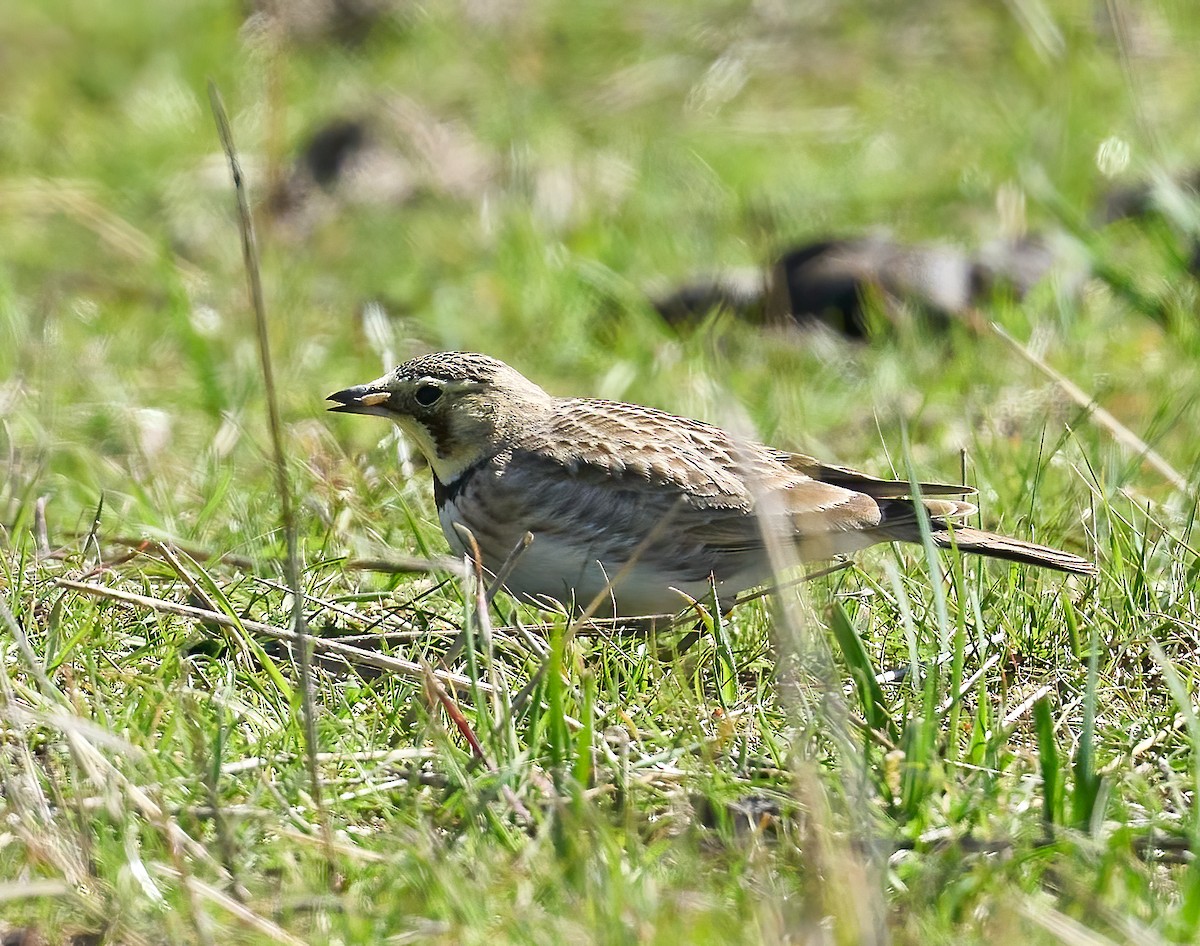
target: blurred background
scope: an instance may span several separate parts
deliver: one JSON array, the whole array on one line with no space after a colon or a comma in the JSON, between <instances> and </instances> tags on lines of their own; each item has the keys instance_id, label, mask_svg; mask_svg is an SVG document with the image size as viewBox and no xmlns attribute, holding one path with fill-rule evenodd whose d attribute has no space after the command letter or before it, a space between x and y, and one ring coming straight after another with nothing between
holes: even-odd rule
<instances>
[{"instance_id":1,"label":"blurred background","mask_svg":"<svg viewBox=\"0 0 1200 946\"><path fill-rule=\"evenodd\" d=\"M1200 928L1197 797L1195 488L1199 423L1200 13L1194 0L739 0L294 0L6 0L0 20L0 594L19 619L0 633L0 893L2 942L117 942L292 942L267 920L316 942L569 942L1113 942L1193 939ZM280 577L283 543L259 362L230 178L208 103L210 80L224 98L251 192L312 626L412 660L440 660L471 614L458 581L352 568L350 560L444 552L426 474L386 423L325 415L325 396L430 348L466 348L499 356L553 392L627 399L690 415L873 473L975 484L985 526L1096 557L1096 582L1001 566L946 566L886 547L771 604L749 603L682 657L659 659L639 635L583 637L552 652L509 624L546 619L497 596L495 650L448 660L475 688L453 725L420 676L321 667L311 736L288 654L226 628L108 602L122 589L282 626L289 611ZM875 683L878 670L948 667ZM55 583L84 575L88 596Z\"/></svg>"},{"instance_id":2,"label":"blurred background","mask_svg":"<svg viewBox=\"0 0 1200 946\"><path fill-rule=\"evenodd\" d=\"M1135 4L1083 0L889 3L393 2L389 0L55 2L9 2L0 57L0 398L7 449L25 475L9 479L7 522L28 490L50 490L63 517L90 516L102 488L138 522L186 531L215 474L200 468L261 435L261 394L229 179L208 106L209 78L226 100L254 201L285 416L318 439L322 395L426 348L477 348L507 360L554 390L633 399L734 424L785 443L868 465L906 416L919 450L992 449L984 434L1037 437L1062 398L995 338L979 338L979 320L997 319L1190 469L1194 462L1180 421L1195 422L1194 195L1187 182L1200 161L1199 17L1185 0ZM867 261L836 262L867 295L866 342L842 340L839 301L833 330L800 326L711 290L733 280L759 302L783 253L828 240L867 240ZM699 298L665 320L654 307L681 290ZM368 445L380 431L339 423L336 436Z\"/></svg>"}]
</instances>

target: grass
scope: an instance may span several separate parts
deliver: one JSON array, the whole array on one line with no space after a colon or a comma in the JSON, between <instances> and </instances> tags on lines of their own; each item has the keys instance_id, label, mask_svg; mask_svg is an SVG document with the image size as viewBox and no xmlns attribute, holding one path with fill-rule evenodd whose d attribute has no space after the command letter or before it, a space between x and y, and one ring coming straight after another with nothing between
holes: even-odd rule
<instances>
[{"instance_id":1,"label":"grass","mask_svg":"<svg viewBox=\"0 0 1200 946\"><path fill-rule=\"evenodd\" d=\"M1185 168L1197 156L1198 22L1188 4L1166 0L1128 10L1127 61L1090 4L1074 1L816 9L725 3L437 4L399 9L356 41L256 32L237 3L18 3L5 19L6 47L39 55L0 57L0 246L0 786L0 934L66 942L1191 942L1200 928L1197 792L1195 503L1000 337L961 326L880 337L867 346L713 319L690 333L669 331L640 299L650 281L759 261L786 241L888 226L901 238L980 243L1013 225L1068 230L1096 274L1077 295L1045 285L1021 303L997 299L982 314L1079 386L1194 485L1199 351L1195 283L1183 267L1198 219L1185 203L1155 220L1101 226L1092 212L1124 147L1123 181ZM873 549L842 569L715 619L685 656L663 658L674 637L590 633L499 598L481 614L472 578L446 562L426 474L382 425L323 415L323 397L425 347L465 347L501 356L554 391L624 398L707 419L859 468L977 484L986 526L1093 554L1102 568L1095 582L909 549ZM284 533L232 197L204 90L210 76L223 91L257 198L324 119L367 113L428 134L390 136L418 182L407 203L318 197L290 217L260 216L263 273L310 630L368 652L314 655L319 807L309 777L297 665L272 628L288 628ZM203 620L68 588L64 579L217 613ZM459 634L466 645L434 687L426 671ZM396 572L353 568L363 558L397 562ZM447 179L465 154L481 172Z\"/></svg>"}]
</instances>

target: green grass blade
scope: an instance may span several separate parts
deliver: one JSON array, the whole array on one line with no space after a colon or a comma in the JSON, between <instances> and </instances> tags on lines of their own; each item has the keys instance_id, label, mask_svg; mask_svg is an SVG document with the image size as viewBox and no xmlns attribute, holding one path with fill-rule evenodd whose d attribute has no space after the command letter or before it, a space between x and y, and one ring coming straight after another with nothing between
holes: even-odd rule
<instances>
[{"instance_id":1,"label":"green grass blade","mask_svg":"<svg viewBox=\"0 0 1200 946\"><path fill-rule=\"evenodd\" d=\"M1035 702L1032 709L1039 753L1039 765L1043 786L1043 820L1047 826L1052 826L1061 822L1062 792L1063 784L1060 755L1055 738L1053 717L1048 696L1043 696Z\"/></svg>"},{"instance_id":2,"label":"green grass blade","mask_svg":"<svg viewBox=\"0 0 1200 946\"><path fill-rule=\"evenodd\" d=\"M895 738L897 731L888 702L877 680L877 675L862 640L841 603L835 602L831 611L831 627L854 683L864 717L871 728Z\"/></svg>"}]
</instances>

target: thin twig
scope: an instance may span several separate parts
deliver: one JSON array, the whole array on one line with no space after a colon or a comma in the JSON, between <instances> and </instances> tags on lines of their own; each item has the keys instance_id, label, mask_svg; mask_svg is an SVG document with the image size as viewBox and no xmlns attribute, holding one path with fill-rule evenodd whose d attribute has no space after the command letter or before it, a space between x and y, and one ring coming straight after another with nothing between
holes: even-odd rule
<instances>
[{"instance_id":1,"label":"thin twig","mask_svg":"<svg viewBox=\"0 0 1200 946\"><path fill-rule=\"evenodd\" d=\"M202 897L220 907L245 925L257 932L287 946L305 946L305 941L297 938L269 919L255 912L218 889L197 878L192 878L192 885Z\"/></svg>"},{"instance_id":2,"label":"thin twig","mask_svg":"<svg viewBox=\"0 0 1200 946\"><path fill-rule=\"evenodd\" d=\"M1058 372L1028 348L1010 335L998 323L992 322L991 327L994 333L1007 343L1024 359L1052 380L1077 404L1086 410L1093 421L1110 433L1116 442L1137 458L1143 459L1166 479L1174 487L1185 494L1189 492L1187 480L1170 465L1158 452L1106 410L1092 397L1066 377Z\"/></svg>"},{"instance_id":3,"label":"thin twig","mask_svg":"<svg viewBox=\"0 0 1200 946\"><path fill-rule=\"evenodd\" d=\"M370 762L385 763L401 761L409 762L430 759L435 756L434 750L423 747L408 747L397 749L375 750L339 753L334 752L318 753L319 763L349 763ZM221 772L225 775L233 775L261 769L276 764L285 764L294 758L290 753L277 753L266 757L247 757L222 765Z\"/></svg>"},{"instance_id":4,"label":"thin twig","mask_svg":"<svg viewBox=\"0 0 1200 946\"><path fill-rule=\"evenodd\" d=\"M1018 719L1022 716L1041 698L1055 692L1052 687L1045 685L1038 688L1005 716L1002 722L1003 728L1008 728L1014 725Z\"/></svg>"},{"instance_id":5,"label":"thin twig","mask_svg":"<svg viewBox=\"0 0 1200 946\"><path fill-rule=\"evenodd\" d=\"M236 199L244 263L255 321L271 439L276 486L286 539L286 574L292 593L291 625L297 639L298 667L300 680L302 720L312 797L324 834L330 845L328 860L331 880L333 876L332 830L323 803L316 759L317 737L310 650L304 612L304 598L301 587L297 528L286 464L281 421L271 358L269 336L253 221L244 180L226 112L216 85L210 80L208 87L210 102L221 141L230 165Z\"/></svg>"},{"instance_id":6,"label":"thin twig","mask_svg":"<svg viewBox=\"0 0 1200 946\"><path fill-rule=\"evenodd\" d=\"M67 579L57 579L55 585L90 595L115 601L128 607L143 608L227 627L241 628L274 639L296 644L298 637L292 631L248 619L235 619L223 613L122 591L104 586L78 582ZM423 681L426 677L419 664L344 644L339 641L310 636L308 640L315 652L342 657L349 665L359 664L394 673L407 678ZM458 692L469 692L473 682L464 675L436 669L435 677ZM490 692L490 686L480 681L478 685L482 691Z\"/></svg>"},{"instance_id":7,"label":"thin twig","mask_svg":"<svg viewBox=\"0 0 1200 946\"><path fill-rule=\"evenodd\" d=\"M465 573L462 563L458 559L448 556L439 556L428 558L417 556L394 556L388 559L348 559L343 564L344 569L370 571L391 574L412 574L442 572L447 572L456 577L462 577Z\"/></svg>"},{"instance_id":8,"label":"thin twig","mask_svg":"<svg viewBox=\"0 0 1200 946\"><path fill-rule=\"evenodd\" d=\"M522 556L535 539L532 532L527 531L508 555L496 574L492 583L486 590L486 602L490 605L496 595L506 583Z\"/></svg>"},{"instance_id":9,"label":"thin twig","mask_svg":"<svg viewBox=\"0 0 1200 946\"><path fill-rule=\"evenodd\" d=\"M387 631L356 635L339 635L339 639L346 640L354 636L361 637L369 636L376 640L382 640L390 636L396 639L420 639L440 633L436 630L416 627L412 622L404 620L391 613L368 615L340 605L333 601L306 592L304 596L305 601L319 606L325 611L339 615L357 623L368 629L396 624L401 626ZM276 581L255 576L250 576L254 582L279 591L290 593L290 589ZM454 633L451 629L443 633Z\"/></svg>"}]
</instances>

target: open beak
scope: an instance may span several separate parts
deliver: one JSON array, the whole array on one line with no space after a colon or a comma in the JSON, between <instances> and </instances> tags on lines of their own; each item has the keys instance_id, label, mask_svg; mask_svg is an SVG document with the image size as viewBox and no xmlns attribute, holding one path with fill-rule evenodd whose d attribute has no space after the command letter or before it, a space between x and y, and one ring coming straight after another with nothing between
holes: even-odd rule
<instances>
[{"instance_id":1,"label":"open beak","mask_svg":"<svg viewBox=\"0 0 1200 946\"><path fill-rule=\"evenodd\" d=\"M379 381L348 388L329 395L327 400L337 402L336 406L330 407L329 411L334 412L384 416L392 416L393 412L387 407L392 394L381 387Z\"/></svg>"}]
</instances>

